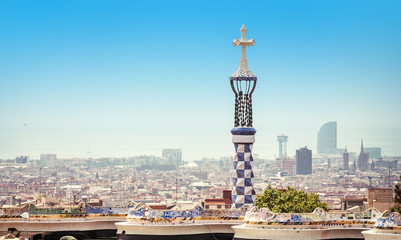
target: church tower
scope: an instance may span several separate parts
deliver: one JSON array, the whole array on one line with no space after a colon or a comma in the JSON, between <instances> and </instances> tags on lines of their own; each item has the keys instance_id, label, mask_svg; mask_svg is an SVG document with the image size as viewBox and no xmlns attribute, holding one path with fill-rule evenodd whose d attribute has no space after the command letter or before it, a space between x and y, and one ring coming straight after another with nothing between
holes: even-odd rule
<instances>
[{"instance_id":1,"label":"church tower","mask_svg":"<svg viewBox=\"0 0 401 240\"><path fill-rule=\"evenodd\" d=\"M357 161L358 167L358 169L361 171L366 171L368 170L369 154L364 152L363 143L363 138L361 141L361 148L360 153L358 157L358 163Z\"/></svg>"}]
</instances>

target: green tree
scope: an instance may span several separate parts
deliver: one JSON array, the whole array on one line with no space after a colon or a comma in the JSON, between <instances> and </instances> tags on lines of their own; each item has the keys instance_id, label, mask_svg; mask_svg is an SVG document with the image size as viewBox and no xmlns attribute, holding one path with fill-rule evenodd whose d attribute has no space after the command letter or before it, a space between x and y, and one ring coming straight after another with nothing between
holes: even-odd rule
<instances>
[{"instance_id":1,"label":"green tree","mask_svg":"<svg viewBox=\"0 0 401 240\"><path fill-rule=\"evenodd\" d=\"M303 190L297 191L295 188L289 187L284 191L275 189L269 184L264 191L263 195L258 195L255 201L255 205L259 208L268 208L272 211L278 213L309 213L314 211L318 207L319 207L327 211L329 210L327 203L323 202L319 200L319 196L315 193L308 193Z\"/></svg>"},{"instance_id":2,"label":"green tree","mask_svg":"<svg viewBox=\"0 0 401 240\"><path fill-rule=\"evenodd\" d=\"M393 207L389 209L393 212L397 212L401 213L401 188L400 184L395 184L394 191L395 198L394 199L394 203L395 203L394 207ZM400 183L401 181L401 175L400 177Z\"/></svg>"}]
</instances>

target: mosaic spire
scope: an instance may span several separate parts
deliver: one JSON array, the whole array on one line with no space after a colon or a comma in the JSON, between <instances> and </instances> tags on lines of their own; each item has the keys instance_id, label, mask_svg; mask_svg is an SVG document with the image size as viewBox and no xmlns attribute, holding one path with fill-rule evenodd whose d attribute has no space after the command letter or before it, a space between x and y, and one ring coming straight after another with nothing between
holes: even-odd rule
<instances>
[{"instance_id":1,"label":"mosaic spire","mask_svg":"<svg viewBox=\"0 0 401 240\"><path fill-rule=\"evenodd\" d=\"M236 154L233 163L235 171L233 182L234 186L232 192L232 197L233 203L232 208L239 208L245 205L253 205L256 195L252 182L254 175L251 164L253 160L252 153L252 147L255 140L255 136L256 130L252 127L253 123L252 112L252 94L255 88L257 77L250 71L246 56L246 46L253 46L255 42L254 39L246 39L246 28L244 24L241 28L241 39L234 39L233 46L241 46L241 55L240 62L237 69L230 77L230 81L231 87L235 95L235 106L234 127L231 131Z\"/></svg>"}]
</instances>

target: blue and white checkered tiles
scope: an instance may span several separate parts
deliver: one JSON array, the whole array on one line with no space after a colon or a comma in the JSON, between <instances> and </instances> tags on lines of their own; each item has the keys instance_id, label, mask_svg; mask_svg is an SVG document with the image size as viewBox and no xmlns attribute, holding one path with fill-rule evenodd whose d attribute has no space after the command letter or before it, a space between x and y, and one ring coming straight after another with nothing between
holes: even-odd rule
<instances>
[{"instance_id":1,"label":"blue and white checkered tiles","mask_svg":"<svg viewBox=\"0 0 401 240\"><path fill-rule=\"evenodd\" d=\"M233 203L232 208L241 208L244 204L253 205L256 197L256 194L253 187L252 180L254 176L251 163L253 160L251 153L253 143L235 143L234 146L235 146L236 154L234 160L235 175L233 178L234 187L232 191L232 195Z\"/></svg>"}]
</instances>

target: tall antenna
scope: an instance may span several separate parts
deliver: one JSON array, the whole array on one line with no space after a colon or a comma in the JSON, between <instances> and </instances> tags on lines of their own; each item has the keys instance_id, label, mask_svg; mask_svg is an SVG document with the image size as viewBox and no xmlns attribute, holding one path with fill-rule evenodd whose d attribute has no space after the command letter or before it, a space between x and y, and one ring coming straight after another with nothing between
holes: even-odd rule
<instances>
[{"instance_id":1,"label":"tall antenna","mask_svg":"<svg viewBox=\"0 0 401 240\"><path fill-rule=\"evenodd\" d=\"M88 143L87 153L90 154L92 152L89 144Z\"/></svg>"},{"instance_id":2,"label":"tall antenna","mask_svg":"<svg viewBox=\"0 0 401 240\"><path fill-rule=\"evenodd\" d=\"M69 185L70 193L70 204L71 208L73 204L72 201L72 193L73 195L72 190L72 183L73 177L70 177L70 187Z\"/></svg>"},{"instance_id":3,"label":"tall antenna","mask_svg":"<svg viewBox=\"0 0 401 240\"><path fill-rule=\"evenodd\" d=\"M178 198L178 196L177 198L178 194L178 178L176 178L176 195L175 199L176 197L176 203Z\"/></svg>"},{"instance_id":4,"label":"tall antenna","mask_svg":"<svg viewBox=\"0 0 401 240\"><path fill-rule=\"evenodd\" d=\"M388 179L389 187L391 190L392 185L391 187L390 174L391 168L389 165L388 170L389 168L389 172ZM390 207L392 198L392 194L389 194L389 204L388 208L390 211Z\"/></svg>"},{"instance_id":5,"label":"tall antenna","mask_svg":"<svg viewBox=\"0 0 401 240\"><path fill-rule=\"evenodd\" d=\"M41 194L42 190L41 192L42 186L42 168L44 167L40 167L39 170L40 179L39 188L39 196L41 196Z\"/></svg>"}]
</instances>

